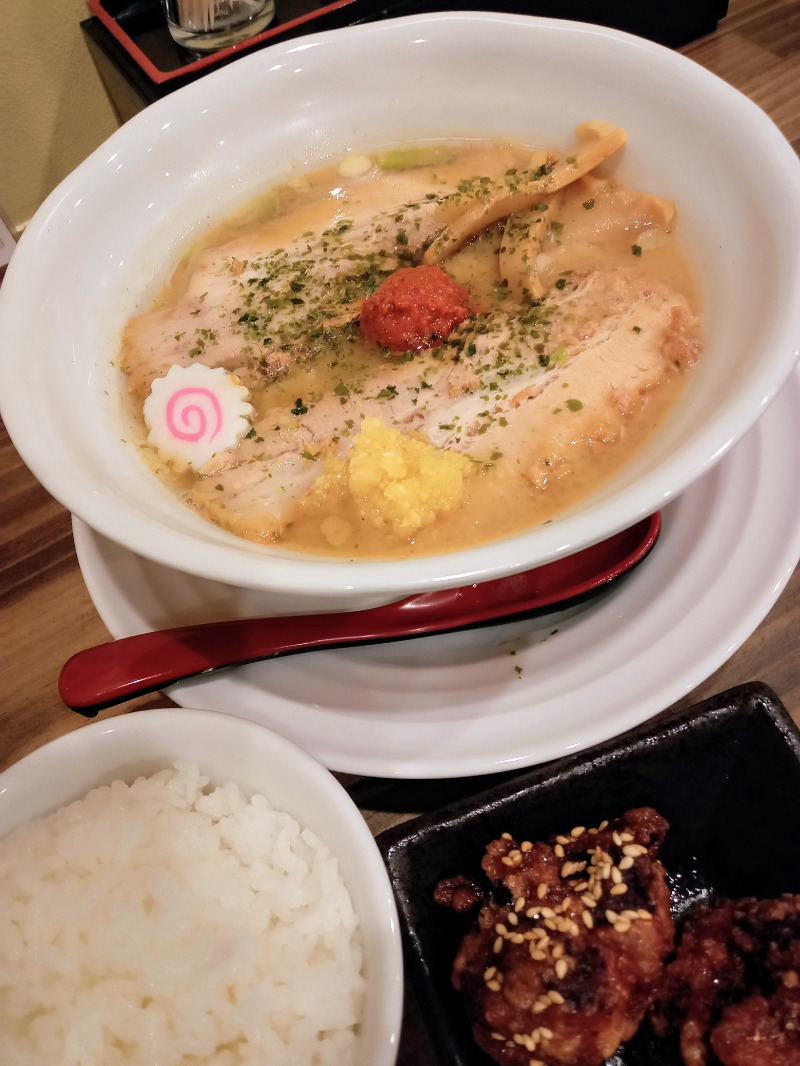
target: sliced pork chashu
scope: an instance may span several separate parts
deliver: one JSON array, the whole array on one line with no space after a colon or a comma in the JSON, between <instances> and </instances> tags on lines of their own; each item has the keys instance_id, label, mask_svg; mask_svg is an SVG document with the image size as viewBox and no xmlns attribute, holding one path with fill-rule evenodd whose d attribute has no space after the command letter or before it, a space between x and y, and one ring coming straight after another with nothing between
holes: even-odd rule
<instances>
[{"instance_id":1,"label":"sliced pork chashu","mask_svg":"<svg viewBox=\"0 0 800 1066\"><path fill-rule=\"evenodd\" d=\"M458 192L457 172L445 163L438 170L435 186L414 169L382 178L378 184L363 179L268 222L260 229L198 255L185 288L169 306L158 306L131 319L124 332L120 362L132 393L143 400L154 378L164 375L172 364L186 366L196 362L233 371L248 385L280 376L294 363L309 358L322 347L336 343L335 329L357 317L362 301L397 267L420 262L426 245L464 208L465 194ZM474 166L504 171L515 157L509 149L477 150Z\"/></svg>"},{"instance_id":2,"label":"sliced pork chashu","mask_svg":"<svg viewBox=\"0 0 800 1066\"><path fill-rule=\"evenodd\" d=\"M378 417L437 446L466 454L481 464L508 462L530 490L569 473L584 451L613 443L624 430L625 422L645 400L648 391L695 361L699 347L694 316L684 296L661 281L642 285L641 274L620 270L610 273L596 271L577 279L542 305L523 310L518 306L470 319L455 331L448 344L401 363L390 363L353 389L343 385L299 416L286 409L282 423L274 410L258 423L251 438L211 460L192 492L193 502L213 520L250 540L273 536L291 519L293 505L312 487L327 455L345 455L364 417Z\"/></svg>"}]
</instances>

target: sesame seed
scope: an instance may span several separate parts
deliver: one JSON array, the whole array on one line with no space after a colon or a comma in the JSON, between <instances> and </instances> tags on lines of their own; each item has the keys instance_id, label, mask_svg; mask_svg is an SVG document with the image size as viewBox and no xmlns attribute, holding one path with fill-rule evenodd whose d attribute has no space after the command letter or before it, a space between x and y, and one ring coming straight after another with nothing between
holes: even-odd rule
<instances>
[{"instance_id":1,"label":"sesame seed","mask_svg":"<svg viewBox=\"0 0 800 1066\"><path fill-rule=\"evenodd\" d=\"M554 852L557 857L562 858L565 856L564 848L561 844L557 843L554 848Z\"/></svg>"},{"instance_id":2,"label":"sesame seed","mask_svg":"<svg viewBox=\"0 0 800 1066\"><path fill-rule=\"evenodd\" d=\"M582 872L586 867L586 862L573 862L565 862L561 869L561 876L564 880L573 874Z\"/></svg>"},{"instance_id":3,"label":"sesame seed","mask_svg":"<svg viewBox=\"0 0 800 1066\"><path fill-rule=\"evenodd\" d=\"M639 909L638 914L641 919L646 920L652 920L654 916L650 912L644 909Z\"/></svg>"},{"instance_id":4,"label":"sesame seed","mask_svg":"<svg viewBox=\"0 0 800 1066\"><path fill-rule=\"evenodd\" d=\"M514 909L517 914L522 910L525 905L526 901L524 897L519 897L515 902Z\"/></svg>"},{"instance_id":5,"label":"sesame seed","mask_svg":"<svg viewBox=\"0 0 800 1066\"><path fill-rule=\"evenodd\" d=\"M519 920L516 911L510 911L507 916L507 920L512 926L516 926Z\"/></svg>"},{"instance_id":6,"label":"sesame seed","mask_svg":"<svg viewBox=\"0 0 800 1066\"><path fill-rule=\"evenodd\" d=\"M542 907L540 910L541 915L545 918L555 918L555 911L548 907Z\"/></svg>"},{"instance_id":7,"label":"sesame seed","mask_svg":"<svg viewBox=\"0 0 800 1066\"><path fill-rule=\"evenodd\" d=\"M489 980L493 978L497 972L497 968L495 966L491 966L486 969L484 973L484 979Z\"/></svg>"},{"instance_id":8,"label":"sesame seed","mask_svg":"<svg viewBox=\"0 0 800 1066\"><path fill-rule=\"evenodd\" d=\"M641 845L635 844L625 844L623 847L623 855L634 857L634 858L647 853L647 848Z\"/></svg>"},{"instance_id":9,"label":"sesame seed","mask_svg":"<svg viewBox=\"0 0 800 1066\"><path fill-rule=\"evenodd\" d=\"M617 922L618 918L617 913L610 910L605 910L605 917L608 922L613 925Z\"/></svg>"},{"instance_id":10,"label":"sesame seed","mask_svg":"<svg viewBox=\"0 0 800 1066\"><path fill-rule=\"evenodd\" d=\"M576 826L571 831L571 836L574 838L580 837L582 835L586 832L586 828L583 826Z\"/></svg>"},{"instance_id":11,"label":"sesame seed","mask_svg":"<svg viewBox=\"0 0 800 1066\"><path fill-rule=\"evenodd\" d=\"M597 906L597 902L594 897L589 895L582 896L582 901L585 906L593 909Z\"/></svg>"},{"instance_id":12,"label":"sesame seed","mask_svg":"<svg viewBox=\"0 0 800 1066\"><path fill-rule=\"evenodd\" d=\"M528 1034L525 1034L524 1041L524 1045L528 1051L533 1052L536 1048L536 1044Z\"/></svg>"},{"instance_id":13,"label":"sesame seed","mask_svg":"<svg viewBox=\"0 0 800 1066\"><path fill-rule=\"evenodd\" d=\"M541 1000L537 1000L532 1007L532 1012L536 1014L540 1013L547 1009L550 1005L549 1000L546 1002L542 1002Z\"/></svg>"},{"instance_id":14,"label":"sesame seed","mask_svg":"<svg viewBox=\"0 0 800 1066\"><path fill-rule=\"evenodd\" d=\"M538 948L532 943L530 946L530 956L533 961L538 961L540 962L546 960L546 953Z\"/></svg>"},{"instance_id":15,"label":"sesame seed","mask_svg":"<svg viewBox=\"0 0 800 1066\"><path fill-rule=\"evenodd\" d=\"M607 828L608 824L608 820L602 820L598 827L599 830L603 830Z\"/></svg>"},{"instance_id":16,"label":"sesame seed","mask_svg":"<svg viewBox=\"0 0 800 1066\"><path fill-rule=\"evenodd\" d=\"M495 1040L501 1041L505 1039L502 1033L495 1032L491 1032L491 1038Z\"/></svg>"},{"instance_id":17,"label":"sesame seed","mask_svg":"<svg viewBox=\"0 0 800 1066\"><path fill-rule=\"evenodd\" d=\"M513 1042L518 1045L522 1045L524 1039L523 1034L517 1033L513 1034Z\"/></svg>"},{"instance_id":18,"label":"sesame seed","mask_svg":"<svg viewBox=\"0 0 800 1066\"><path fill-rule=\"evenodd\" d=\"M626 919L621 919L617 921L614 927L616 932L622 933L626 932L630 929L631 925L630 921Z\"/></svg>"},{"instance_id":19,"label":"sesame seed","mask_svg":"<svg viewBox=\"0 0 800 1066\"><path fill-rule=\"evenodd\" d=\"M508 930L506 926L502 923L497 923L495 926L495 931L498 935L502 936L506 936L508 934Z\"/></svg>"},{"instance_id":20,"label":"sesame seed","mask_svg":"<svg viewBox=\"0 0 800 1066\"><path fill-rule=\"evenodd\" d=\"M558 978L563 980L567 976L568 968L567 963L565 959L561 958L556 961L555 968L556 975Z\"/></svg>"},{"instance_id":21,"label":"sesame seed","mask_svg":"<svg viewBox=\"0 0 800 1066\"><path fill-rule=\"evenodd\" d=\"M616 883L610 890L610 895L615 896L621 895L626 893L628 889L627 885L623 883Z\"/></svg>"},{"instance_id":22,"label":"sesame seed","mask_svg":"<svg viewBox=\"0 0 800 1066\"><path fill-rule=\"evenodd\" d=\"M493 951L496 954L501 952L503 944L503 940L502 936L499 936L494 940Z\"/></svg>"},{"instance_id":23,"label":"sesame seed","mask_svg":"<svg viewBox=\"0 0 800 1066\"><path fill-rule=\"evenodd\" d=\"M488 989L495 992L499 992L501 989L500 983L496 980L491 980L486 983Z\"/></svg>"},{"instance_id":24,"label":"sesame seed","mask_svg":"<svg viewBox=\"0 0 800 1066\"><path fill-rule=\"evenodd\" d=\"M537 888L537 897L542 900L547 893L547 885L544 883L540 883Z\"/></svg>"},{"instance_id":25,"label":"sesame seed","mask_svg":"<svg viewBox=\"0 0 800 1066\"><path fill-rule=\"evenodd\" d=\"M634 840L634 836L628 832L623 832L620 834L622 842L625 843L631 842Z\"/></svg>"},{"instance_id":26,"label":"sesame seed","mask_svg":"<svg viewBox=\"0 0 800 1066\"><path fill-rule=\"evenodd\" d=\"M624 855L620 860L618 864L618 868L623 871L631 868L634 864L634 857L629 855Z\"/></svg>"},{"instance_id":27,"label":"sesame seed","mask_svg":"<svg viewBox=\"0 0 800 1066\"><path fill-rule=\"evenodd\" d=\"M619 833L615 830L612 835L612 840L616 846L621 847L623 843Z\"/></svg>"},{"instance_id":28,"label":"sesame seed","mask_svg":"<svg viewBox=\"0 0 800 1066\"><path fill-rule=\"evenodd\" d=\"M531 841L526 840L522 842L520 846L520 850L524 853L526 853L532 849L533 845Z\"/></svg>"},{"instance_id":29,"label":"sesame seed","mask_svg":"<svg viewBox=\"0 0 800 1066\"><path fill-rule=\"evenodd\" d=\"M564 952L564 945L561 943L554 945L552 952L553 959L558 959L562 957Z\"/></svg>"},{"instance_id":30,"label":"sesame seed","mask_svg":"<svg viewBox=\"0 0 800 1066\"><path fill-rule=\"evenodd\" d=\"M579 894L586 891L589 886L589 881L582 881L574 886L574 890Z\"/></svg>"},{"instance_id":31,"label":"sesame seed","mask_svg":"<svg viewBox=\"0 0 800 1066\"><path fill-rule=\"evenodd\" d=\"M581 916L583 922L587 929L592 929L594 924L593 918L589 910L584 910Z\"/></svg>"},{"instance_id":32,"label":"sesame seed","mask_svg":"<svg viewBox=\"0 0 800 1066\"><path fill-rule=\"evenodd\" d=\"M514 933L510 938L511 942L515 944L520 944L525 942L525 938L523 934L519 933Z\"/></svg>"},{"instance_id":33,"label":"sesame seed","mask_svg":"<svg viewBox=\"0 0 800 1066\"><path fill-rule=\"evenodd\" d=\"M548 996L551 1002L557 1005L563 1005L565 1001L563 996L556 990L549 990Z\"/></svg>"},{"instance_id":34,"label":"sesame seed","mask_svg":"<svg viewBox=\"0 0 800 1066\"><path fill-rule=\"evenodd\" d=\"M540 1034L540 1038L550 1040L553 1036L553 1031L546 1027L541 1027L536 1031Z\"/></svg>"},{"instance_id":35,"label":"sesame seed","mask_svg":"<svg viewBox=\"0 0 800 1066\"><path fill-rule=\"evenodd\" d=\"M563 845L572 843L571 837L562 835L557 835L556 840L557 844Z\"/></svg>"},{"instance_id":36,"label":"sesame seed","mask_svg":"<svg viewBox=\"0 0 800 1066\"><path fill-rule=\"evenodd\" d=\"M510 833L506 832L505 832L501 834L501 839L504 839L509 841L513 840L513 838Z\"/></svg>"},{"instance_id":37,"label":"sesame seed","mask_svg":"<svg viewBox=\"0 0 800 1066\"><path fill-rule=\"evenodd\" d=\"M623 880L621 871L615 866L611 870L611 879L614 884L620 884Z\"/></svg>"}]
</instances>

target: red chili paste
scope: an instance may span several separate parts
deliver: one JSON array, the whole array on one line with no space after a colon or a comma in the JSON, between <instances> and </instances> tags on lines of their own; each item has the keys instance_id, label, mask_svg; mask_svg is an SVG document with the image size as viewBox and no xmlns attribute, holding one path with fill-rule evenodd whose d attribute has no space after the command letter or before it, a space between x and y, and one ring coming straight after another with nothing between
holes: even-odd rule
<instances>
[{"instance_id":1,"label":"red chili paste","mask_svg":"<svg viewBox=\"0 0 800 1066\"><path fill-rule=\"evenodd\" d=\"M437 346L463 321L472 313L468 305L470 294L438 266L421 265L416 267L402 268L390 275L364 303L360 317L360 330L365 338L391 351L403 352L411 350L415 351Z\"/></svg>"}]
</instances>

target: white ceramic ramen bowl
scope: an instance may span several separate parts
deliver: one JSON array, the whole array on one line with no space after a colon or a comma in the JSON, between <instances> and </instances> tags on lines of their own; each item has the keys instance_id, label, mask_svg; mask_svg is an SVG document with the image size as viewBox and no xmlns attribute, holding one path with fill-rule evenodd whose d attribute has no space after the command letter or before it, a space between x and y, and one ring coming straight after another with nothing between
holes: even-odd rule
<instances>
[{"instance_id":1,"label":"white ceramic ramen bowl","mask_svg":"<svg viewBox=\"0 0 800 1066\"><path fill-rule=\"evenodd\" d=\"M262 726L231 715L199 710L155 709L86 725L34 751L0 774L0 839L16 828L85 796L92 789L120 779L130 783L139 775L149 775L180 762L198 768L215 784L236 783L247 796L258 793L319 837L338 859L339 869L360 922L366 987L357 1066L392 1066L397 1054L403 1003L403 963L397 912L388 875L373 837L358 808L333 775L295 745Z\"/></svg>"},{"instance_id":2,"label":"white ceramic ramen bowl","mask_svg":"<svg viewBox=\"0 0 800 1066\"><path fill-rule=\"evenodd\" d=\"M800 328L800 163L780 131L754 103L689 59L645 40L592 25L511 15L451 12L379 22L277 44L245 57L152 105L112 136L48 198L22 237L0 293L0 404L12 439L35 475L53 495L90 526L141 555L189 572L272 593L275 611L364 607L417 591L493 577L542 563L598 541L665 505L717 462L765 411L797 362ZM556 520L518 536L460 553L412 561L344 563L297 556L239 540L196 515L160 485L126 437L119 399L123 386L113 365L124 320L146 307L190 241L265 187L348 148L356 150L421 138L492 136L563 145L586 118L601 118L626 128L629 138L616 172L626 183L672 199L678 204L684 243L700 277L708 344L687 391L652 440L621 473Z\"/></svg>"}]
</instances>

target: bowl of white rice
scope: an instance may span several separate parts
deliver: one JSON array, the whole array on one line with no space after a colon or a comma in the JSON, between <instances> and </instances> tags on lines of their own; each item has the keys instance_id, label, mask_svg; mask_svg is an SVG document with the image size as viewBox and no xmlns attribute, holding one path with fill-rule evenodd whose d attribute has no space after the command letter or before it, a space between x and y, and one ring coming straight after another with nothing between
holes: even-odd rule
<instances>
[{"instance_id":1,"label":"bowl of white rice","mask_svg":"<svg viewBox=\"0 0 800 1066\"><path fill-rule=\"evenodd\" d=\"M61 1066L202 1066L390 1066L396 1059L402 1011L403 969L396 909L386 869L362 814L336 779L304 752L264 727L232 716L194 710L158 709L90 724L36 750L0 775L0 1026L3 1066L57 1063Z\"/></svg>"}]
</instances>

